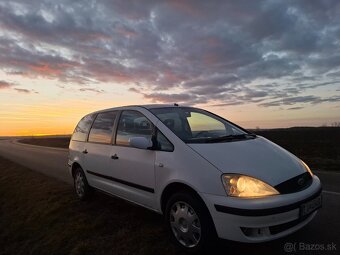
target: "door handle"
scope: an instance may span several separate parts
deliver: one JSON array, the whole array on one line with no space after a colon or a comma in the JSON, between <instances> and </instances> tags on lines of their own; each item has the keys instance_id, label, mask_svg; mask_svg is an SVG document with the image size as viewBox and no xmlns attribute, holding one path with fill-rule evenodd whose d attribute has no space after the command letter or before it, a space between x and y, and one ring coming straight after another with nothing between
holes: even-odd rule
<instances>
[{"instance_id":1,"label":"door handle","mask_svg":"<svg viewBox=\"0 0 340 255\"><path fill-rule=\"evenodd\" d=\"M116 160L120 158L116 155L118 154L115 154L111 156L111 160L112 159Z\"/></svg>"},{"instance_id":2,"label":"door handle","mask_svg":"<svg viewBox=\"0 0 340 255\"><path fill-rule=\"evenodd\" d=\"M86 149L82 151L83 154L87 154L88 153L87 149Z\"/></svg>"}]
</instances>

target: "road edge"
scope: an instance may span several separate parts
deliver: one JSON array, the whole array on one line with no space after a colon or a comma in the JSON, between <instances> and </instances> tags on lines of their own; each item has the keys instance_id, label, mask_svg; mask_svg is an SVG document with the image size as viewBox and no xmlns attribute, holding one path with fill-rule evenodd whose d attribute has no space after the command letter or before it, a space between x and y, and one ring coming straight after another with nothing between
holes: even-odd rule
<instances>
[{"instance_id":1,"label":"road edge","mask_svg":"<svg viewBox=\"0 0 340 255\"><path fill-rule=\"evenodd\" d=\"M59 151L63 151L65 152L69 150L65 148L52 147L46 146L35 145L24 143L19 142L19 139L14 139L9 141L11 141L11 143L19 145L27 146L37 148L46 148Z\"/></svg>"}]
</instances>

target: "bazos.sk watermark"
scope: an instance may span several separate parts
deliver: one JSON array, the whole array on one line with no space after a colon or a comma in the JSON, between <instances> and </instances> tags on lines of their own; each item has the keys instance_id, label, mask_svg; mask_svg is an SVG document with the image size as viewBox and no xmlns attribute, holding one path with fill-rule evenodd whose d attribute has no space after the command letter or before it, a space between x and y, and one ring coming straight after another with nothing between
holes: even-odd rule
<instances>
[{"instance_id":1,"label":"bazos.sk watermark","mask_svg":"<svg viewBox=\"0 0 340 255\"><path fill-rule=\"evenodd\" d=\"M336 243L326 243L328 244L320 243L313 243L297 242L289 243L289 242L284 244L284 251L288 253L300 251L335 251L337 250Z\"/></svg>"}]
</instances>

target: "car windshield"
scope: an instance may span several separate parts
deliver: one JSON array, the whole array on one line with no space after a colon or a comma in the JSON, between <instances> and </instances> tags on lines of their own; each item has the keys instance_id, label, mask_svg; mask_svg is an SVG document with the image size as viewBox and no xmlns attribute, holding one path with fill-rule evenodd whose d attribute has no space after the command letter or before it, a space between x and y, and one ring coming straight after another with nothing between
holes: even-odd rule
<instances>
[{"instance_id":1,"label":"car windshield","mask_svg":"<svg viewBox=\"0 0 340 255\"><path fill-rule=\"evenodd\" d=\"M163 108L159 108L149 109L155 115L173 132L186 143L207 143L224 142L238 140L251 139L256 136L242 129L218 116L203 110L197 108L185 107L167 107Z\"/></svg>"}]
</instances>

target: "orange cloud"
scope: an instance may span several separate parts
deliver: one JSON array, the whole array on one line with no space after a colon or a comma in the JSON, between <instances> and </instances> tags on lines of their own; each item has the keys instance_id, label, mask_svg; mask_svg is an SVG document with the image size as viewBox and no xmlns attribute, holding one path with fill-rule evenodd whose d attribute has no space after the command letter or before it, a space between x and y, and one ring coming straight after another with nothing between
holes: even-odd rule
<instances>
[{"instance_id":1,"label":"orange cloud","mask_svg":"<svg viewBox=\"0 0 340 255\"><path fill-rule=\"evenodd\" d=\"M57 76L61 74L62 72L62 70L54 68L47 64L43 64L41 65L30 65L29 68L30 68L34 71L40 74L48 76Z\"/></svg>"},{"instance_id":2,"label":"orange cloud","mask_svg":"<svg viewBox=\"0 0 340 255\"><path fill-rule=\"evenodd\" d=\"M0 89L6 89L10 88L15 84L12 83L0 80Z\"/></svg>"}]
</instances>

